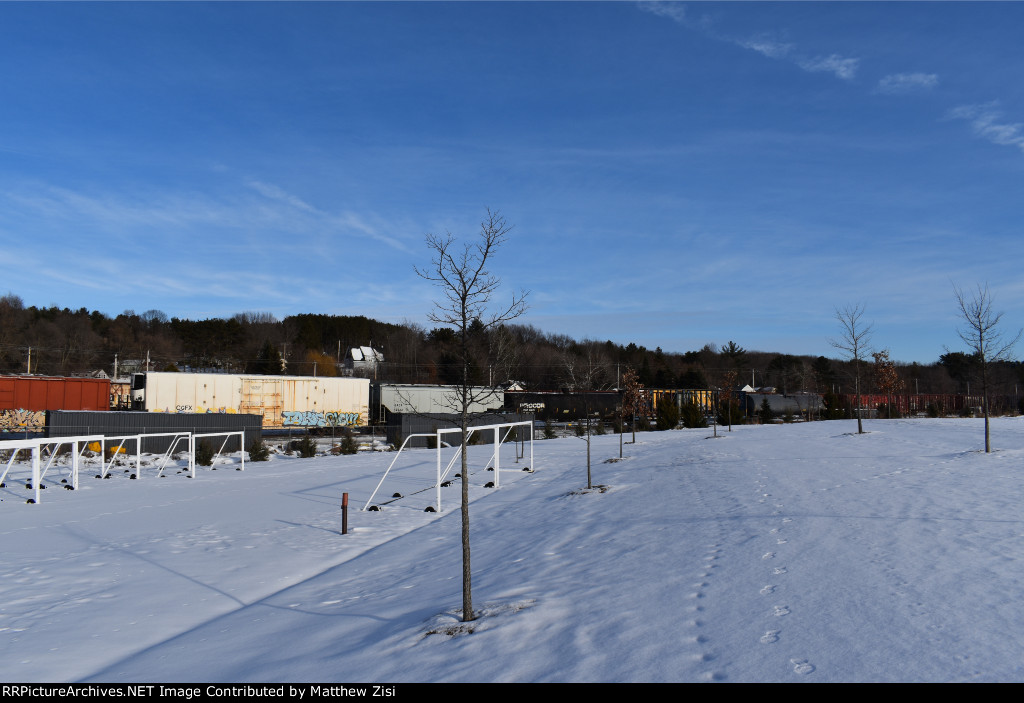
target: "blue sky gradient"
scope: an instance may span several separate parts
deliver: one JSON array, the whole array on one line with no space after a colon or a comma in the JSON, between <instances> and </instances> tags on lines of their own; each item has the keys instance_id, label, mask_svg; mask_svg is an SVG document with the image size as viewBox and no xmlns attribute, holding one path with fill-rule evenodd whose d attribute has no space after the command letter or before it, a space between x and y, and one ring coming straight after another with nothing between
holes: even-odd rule
<instances>
[{"instance_id":1,"label":"blue sky gradient","mask_svg":"<svg viewBox=\"0 0 1024 703\"><path fill-rule=\"evenodd\" d=\"M486 207L500 210L516 228L492 268L508 287L532 291L526 322L549 332L683 351L733 340L748 349L835 356L826 339L839 333L834 309L862 302L875 326L874 344L899 360L929 362L959 344L953 287L988 283L1009 329L1024 325L1024 283L1021 279L1024 163L1024 3L231 3L0 3L0 237L5 255L2 288L35 305L140 312L154 308L192 319L244 312L357 314L424 324L436 292L412 270L429 256L423 237L430 232L473 238Z\"/></svg>"}]
</instances>

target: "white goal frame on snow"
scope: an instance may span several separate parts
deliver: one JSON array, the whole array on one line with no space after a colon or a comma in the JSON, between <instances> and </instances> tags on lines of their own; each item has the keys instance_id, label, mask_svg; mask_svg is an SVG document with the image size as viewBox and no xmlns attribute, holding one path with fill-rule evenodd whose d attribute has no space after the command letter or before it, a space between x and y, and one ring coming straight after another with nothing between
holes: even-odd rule
<instances>
[{"instance_id":1,"label":"white goal frame on snow","mask_svg":"<svg viewBox=\"0 0 1024 703\"><path fill-rule=\"evenodd\" d=\"M224 437L224 439L212 460L211 467L221 455L229 439L233 436L239 436L241 467L237 470L244 471L245 465L245 446L244 431L234 431L192 434L189 443L189 468L194 478L195 472L196 439L200 438L215 437Z\"/></svg>"},{"instance_id":2,"label":"white goal frame on snow","mask_svg":"<svg viewBox=\"0 0 1024 703\"><path fill-rule=\"evenodd\" d=\"M441 513L441 485L452 469L456 461L461 457L462 445L458 445L458 449L443 471L441 452L443 443L442 434L461 433L461 428L440 428L432 433L424 433L410 434L405 440L366 503L362 510L367 510L409 441L415 437L436 437L436 489L437 512ZM514 428L518 426L527 427L529 431L530 455L528 470L534 471L533 430L535 424L531 421L520 421L516 422L501 423L468 427L467 440L476 430L494 430L494 452L485 464L485 470L493 461L494 477L494 487L500 487L500 447L508 438ZM503 428L508 428L503 437L499 431ZM467 476L462 480L468 480Z\"/></svg>"},{"instance_id":3,"label":"white goal frame on snow","mask_svg":"<svg viewBox=\"0 0 1024 703\"><path fill-rule=\"evenodd\" d=\"M58 456L57 451L61 445L71 445L71 488L78 489L80 464L87 446L93 443L100 444L98 477L105 478L114 466L118 457L127 456L126 443L135 442L135 472L130 478L142 478L141 455L142 439L154 437L172 437L170 444L159 460L156 475L161 477L173 453L181 442L186 442L188 448L190 477L195 478L195 438L225 437L213 461L221 456L229 438L238 434L241 447L241 467L237 470L245 470L244 431L239 431L194 434L186 431L163 433L146 433L118 436L93 435L11 440L0 440L0 451L11 451L10 456L5 465L0 461L0 484L5 482L21 450L28 449L31 454L31 475L29 488L34 489L34 504L40 503L42 480ZM51 447L48 457L43 455L43 447ZM108 447L111 449L109 460L107 454Z\"/></svg>"},{"instance_id":4,"label":"white goal frame on snow","mask_svg":"<svg viewBox=\"0 0 1024 703\"><path fill-rule=\"evenodd\" d=\"M78 489L80 461L88 443L103 440L102 434L53 438L40 438L0 441L0 450L12 452L0 476L0 483L4 483L21 449L31 449L31 476L29 488L34 489L33 503L38 504L41 498L40 493L43 479L58 455L58 450L61 445L70 444L72 461L71 472L72 480L71 489ZM51 447L50 453L45 466L41 465L43 447Z\"/></svg>"}]
</instances>

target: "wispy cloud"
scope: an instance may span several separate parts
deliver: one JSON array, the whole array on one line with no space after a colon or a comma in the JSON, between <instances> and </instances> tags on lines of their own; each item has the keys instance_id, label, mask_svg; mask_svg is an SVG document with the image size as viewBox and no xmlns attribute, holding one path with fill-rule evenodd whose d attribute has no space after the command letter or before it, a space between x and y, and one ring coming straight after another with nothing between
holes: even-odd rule
<instances>
[{"instance_id":1,"label":"wispy cloud","mask_svg":"<svg viewBox=\"0 0 1024 703\"><path fill-rule=\"evenodd\" d=\"M349 211L333 214L311 206L300 198L275 185L253 180L246 184L265 197L301 210L313 216L319 221L329 226L347 230L354 230L366 236L393 248L406 253L413 253L403 242L382 232L380 228L369 223L363 216Z\"/></svg>"},{"instance_id":2,"label":"wispy cloud","mask_svg":"<svg viewBox=\"0 0 1024 703\"><path fill-rule=\"evenodd\" d=\"M826 57L804 58L796 58L796 63L804 70L810 72L824 72L833 73L836 77L846 80L852 80L855 76L861 59L855 58L846 58L836 54L832 54Z\"/></svg>"},{"instance_id":3,"label":"wispy cloud","mask_svg":"<svg viewBox=\"0 0 1024 703\"><path fill-rule=\"evenodd\" d=\"M898 73L888 75L879 80L877 87L878 92L890 94L898 94L920 92L930 90L938 85L938 74L914 73Z\"/></svg>"},{"instance_id":4,"label":"wispy cloud","mask_svg":"<svg viewBox=\"0 0 1024 703\"><path fill-rule=\"evenodd\" d=\"M274 185L252 180L247 183L247 185L266 197L284 203L301 210L312 213L317 210L299 198Z\"/></svg>"},{"instance_id":5,"label":"wispy cloud","mask_svg":"<svg viewBox=\"0 0 1024 703\"><path fill-rule=\"evenodd\" d=\"M183 232L215 227L253 232L287 232L290 236L351 234L375 240L401 252L411 253L410 248L394 233L404 231L403 227L380 218L348 211L330 212L319 209L276 185L256 180L247 180L244 185L256 195L211 197L203 194L176 192L168 193L86 194L62 187L39 185L0 192L0 203L8 204L8 210L17 209L56 220L90 223L125 237L141 230L147 232L170 228Z\"/></svg>"},{"instance_id":6,"label":"wispy cloud","mask_svg":"<svg viewBox=\"0 0 1024 703\"><path fill-rule=\"evenodd\" d=\"M832 54L825 56L809 56L798 51L795 44L775 38L773 34L768 32L759 33L747 38L737 37L715 30L707 18L701 18L699 22L687 14L685 4L672 2L642 2L637 5L643 10L659 16L667 17L688 28L701 31L713 39L729 43L758 53L769 58L788 61L811 73L831 73L842 80L853 80L859 67L860 59Z\"/></svg>"},{"instance_id":7,"label":"wispy cloud","mask_svg":"<svg viewBox=\"0 0 1024 703\"><path fill-rule=\"evenodd\" d=\"M793 44L776 40L767 35L759 35L746 40L740 39L730 41L741 47L752 50L770 58L776 59L780 59L784 58L791 53L794 48Z\"/></svg>"},{"instance_id":8,"label":"wispy cloud","mask_svg":"<svg viewBox=\"0 0 1024 703\"><path fill-rule=\"evenodd\" d=\"M954 108L947 114L950 119L963 119L969 121L973 132L978 136L998 145L1013 146L1024 152L1024 124L1000 122L1004 114L998 109L999 104L997 100L988 103L976 105L965 105Z\"/></svg>"},{"instance_id":9,"label":"wispy cloud","mask_svg":"<svg viewBox=\"0 0 1024 703\"><path fill-rule=\"evenodd\" d=\"M688 18L686 14L686 8L683 3L675 2L646 1L637 3L641 10L660 16L667 17L681 24L688 24Z\"/></svg>"}]
</instances>

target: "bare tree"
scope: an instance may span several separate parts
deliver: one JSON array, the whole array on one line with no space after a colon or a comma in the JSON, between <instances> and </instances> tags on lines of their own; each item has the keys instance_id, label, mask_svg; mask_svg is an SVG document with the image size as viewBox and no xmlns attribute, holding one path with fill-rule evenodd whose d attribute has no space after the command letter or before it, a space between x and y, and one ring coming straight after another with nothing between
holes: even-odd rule
<instances>
[{"instance_id":1,"label":"bare tree","mask_svg":"<svg viewBox=\"0 0 1024 703\"><path fill-rule=\"evenodd\" d=\"M511 227L499 212L488 209L481 224L477 243L460 245L450 233L440 236L428 234L425 241L432 254L430 268L414 268L419 276L437 285L443 294L442 300L435 302L434 309L428 316L431 322L454 328L457 343L455 353L461 367L461 377L451 401L451 408L460 415L461 445L462 528L461 532L463 565L463 621L475 620L472 603L469 526L469 477L467 457L468 432L471 406L486 400L495 391L474 386L471 376L474 338L483 335L522 315L526 309L526 291L514 294L508 305L492 309L491 300L501 282L487 270L490 260L498 248L505 242Z\"/></svg>"},{"instance_id":2,"label":"bare tree","mask_svg":"<svg viewBox=\"0 0 1024 703\"><path fill-rule=\"evenodd\" d=\"M998 329L1003 316L1003 312L995 313L992 309L993 299L987 284L984 286L978 285L976 293L969 295L954 285L954 292L964 325L957 330L958 335L968 348L978 364L982 382L983 410L985 433L985 453L991 453L989 413L990 402L989 398L990 368L993 363L1013 360L1012 349L1020 339L1024 330L1019 330L1011 339Z\"/></svg>"},{"instance_id":3,"label":"bare tree","mask_svg":"<svg viewBox=\"0 0 1024 703\"><path fill-rule=\"evenodd\" d=\"M873 353L875 366L874 370L875 380L879 390L886 395L887 417L892 419L892 407L896 396L903 391L905 384L899 376L895 363L889 359L889 350L882 350Z\"/></svg>"},{"instance_id":4,"label":"bare tree","mask_svg":"<svg viewBox=\"0 0 1024 703\"><path fill-rule=\"evenodd\" d=\"M861 364L870 350L870 340L873 326L863 321L864 308L862 304L835 309L835 316L841 326L840 338L828 340L829 344L843 353L848 360L853 362L854 366L858 433L863 433L861 410Z\"/></svg>"},{"instance_id":5,"label":"bare tree","mask_svg":"<svg viewBox=\"0 0 1024 703\"><path fill-rule=\"evenodd\" d=\"M584 353L578 356L567 352L563 357L563 362L565 370L565 382L571 392L583 394L584 401L585 427L583 438L586 442L587 448L587 488L592 489L591 454L591 439L592 433L590 399L587 392L603 389L606 385L605 380L608 374L608 364L599 353L595 353L594 345L588 345Z\"/></svg>"},{"instance_id":6,"label":"bare tree","mask_svg":"<svg viewBox=\"0 0 1024 703\"><path fill-rule=\"evenodd\" d=\"M622 406L623 415L629 415L631 419L632 439L631 443L636 444L635 431L635 426L636 416L640 411L644 403L642 391L643 386L640 382L637 372L630 367L623 375L622 382L623 387Z\"/></svg>"}]
</instances>

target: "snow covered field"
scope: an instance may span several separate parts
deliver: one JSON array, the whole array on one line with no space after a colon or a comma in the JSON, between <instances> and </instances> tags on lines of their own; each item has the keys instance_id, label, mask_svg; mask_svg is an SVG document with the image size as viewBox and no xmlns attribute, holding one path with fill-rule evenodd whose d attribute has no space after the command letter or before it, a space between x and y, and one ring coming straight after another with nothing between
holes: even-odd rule
<instances>
[{"instance_id":1,"label":"snow covered field","mask_svg":"<svg viewBox=\"0 0 1024 703\"><path fill-rule=\"evenodd\" d=\"M994 454L984 455L980 419L870 421L859 437L852 421L738 428L715 440L706 429L640 434L622 462L602 463L618 454L618 436L594 437L594 478L609 489L585 494L585 443L576 437L536 442L537 473L523 473L504 456L500 490L481 488L494 474L480 471L472 475L474 601L481 615L470 634L451 635L460 601L458 484L444 490L444 513L423 513L434 492L409 493L430 485L434 454L420 449L406 463L406 476L383 488L408 495L379 512L358 512L394 454L306 459L278 456L243 471L200 469L197 477L96 480L86 471L79 492L47 488L40 505L26 505L24 484L9 479L0 493L0 679L10 681L912 681L1023 680L1024 671L1024 419L994 420ZM351 493L350 535L340 536L340 498ZM474 448L473 461L484 462L487 448Z\"/></svg>"}]
</instances>

